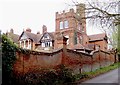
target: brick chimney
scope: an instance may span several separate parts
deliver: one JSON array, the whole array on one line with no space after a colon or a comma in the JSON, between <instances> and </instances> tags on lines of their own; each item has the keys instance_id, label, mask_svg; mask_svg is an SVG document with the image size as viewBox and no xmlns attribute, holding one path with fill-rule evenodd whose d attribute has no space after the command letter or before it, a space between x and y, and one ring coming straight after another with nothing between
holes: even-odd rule
<instances>
[{"instance_id":1,"label":"brick chimney","mask_svg":"<svg viewBox=\"0 0 120 85\"><path fill-rule=\"evenodd\" d=\"M40 34L39 30L37 33L38 34Z\"/></svg>"},{"instance_id":2,"label":"brick chimney","mask_svg":"<svg viewBox=\"0 0 120 85\"><path fill-rule=\"evenodd\" d=\"M56 39L57 43L57 48L61 48L66 49L67 47L67 40L69 39L63 36L61 36Z\"/></svg>"},{"instance_id":3,"label":"brick chimney","mask_svg":"<svg viewBox=\"0 0 120 85\"><path fill-rule=\"evenodd\" d=\"M29 28L26 29L27 32L31 32L31 29Z\"/></svg>"},{"instance_id":4,"label":"brick chimney","mask_svg":"<svg viewBox=\"0 0 120 85\"><path fill-rule=\"evenodd\" d=\"M43 35L46 31L47 33L47 28L44 24L42 27L42 33Z\"/></svg>"},{"instance_id":5,"label":"brick chimney","mask_svg":"<svg viewBox=\"0 0 120 85\"><path fill-rule=\"evenodd\" d=\"M10 32L10 33L14 34L14 31L11 27Z\"/></svg>"}]
</instances>

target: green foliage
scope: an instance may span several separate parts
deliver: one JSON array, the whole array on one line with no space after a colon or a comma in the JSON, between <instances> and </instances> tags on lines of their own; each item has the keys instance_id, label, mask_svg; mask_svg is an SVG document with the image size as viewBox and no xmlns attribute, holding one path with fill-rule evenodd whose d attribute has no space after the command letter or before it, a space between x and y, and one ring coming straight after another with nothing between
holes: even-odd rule
<instances>
[{"instance_id":1,"label":"green foliage","mask_svg":"<svg viewBox=\"0 0 120 85\"><path fill-rule=\"evenodd\" d=\"M118 47L117 45L118 52L120 55L120 35L119 37L120 33L120 23L118 26L118 44L117 42Z\"/></svg>"},{"instance_id":2,"label":"green foliage","mask_svg":"<svg viewBox=\"0 0 120 85\"><path fill-rule=\"evenodd\" d=\"M113 64L109 66L101 68L102 69L97 69L94 71L83 73L89 76L87 77L90 78L91 78L98 75L109 71L117 68L120 67L120 63L119 62L114 64Z\"/></svg>"},{"instance_id":3,"label":"green foliage","mask_svg":"<svg viewBox=\"0 0 120 85\"><path fill-rule=\"evenodd\" d=\"M118 36L118 31L116 31L112 33L112 44L113 48L117 48ZM117 29L117 28L116 27L116 29Z\"/></svg>"},{"instance_id":4,"label":"green foliage","mask_svg":"<svg viewBox=\"0 0 120 85\"><path fill-rule=\"evenodd\" d=\"M16 76L16 79L14 80L18 80L16 83L16 85L62 85L66 83L75 81L74 76L72 76L72 71L64 66L65 65L60 65L59 68L55 69L57 70L53 69L36 69L28 73L27 73L23 76L22 77Z\"/></svg>"},{"instance_id":5,"label":"green foliage","mask_svg":"<svg viewBox=\"0 0 120 85\"><path fill-rule=\"evenodd\" d=\"M8 72L12 70L12 68L13 64L16 59L16 54L15 53L17 48L15 44L14 46L14 43L8 39L5 35L2 35L2 58L3 62L2 60L3 68L3 70L8 71Z\"/></svg>"},{"instance_id":6,"label":"green foliage","mask_svg":"<svg viewBox=\"0 0 120 85\"><path fill-rule=\"evenodd\" d=\"M17 48L17 51L22 53L25 54L30 54L31 52L31 50L27 49Z\"/></svg>"},{"instance_id":7,"label":"green foliage","mask_svg":"<svg viewBox=\"0 0 120 85\"><path fill-rule=\"evenodd\" d=\"M76 81L81 79L88 78L88 75L83 73L81 74L82 73L74 75L74 77Z\"/></svg>"},{"instance_id":8,"label":"green foliage","mask_svg":"<svg viewBox=\"0 0 120 85\"><path fill-rule=\"evenodd\" d=\"M16 58L16 54L17 46L15 45L14 44L11 40L6 37L6 35L2 35L2 72L3 76L2 74L3 78L2 77L3 82L2 80L3 85L11 85L12 76L14 75L12 75L13 69L13 63L15 62Z\"/></svg>"}]
</instances>

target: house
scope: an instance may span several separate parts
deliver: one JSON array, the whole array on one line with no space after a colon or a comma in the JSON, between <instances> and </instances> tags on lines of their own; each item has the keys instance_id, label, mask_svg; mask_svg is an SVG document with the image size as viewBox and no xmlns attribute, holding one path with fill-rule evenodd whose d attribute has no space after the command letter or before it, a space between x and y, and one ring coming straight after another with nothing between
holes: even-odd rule
<instances>
[{"instance_id":1,"label":"house","mask_svg":"<svg viewBox=\"0 0 120 85\"><path fill-rule=\"evenodd\" d=\"M19 38L19 47L21 48L34 50L35 49L37 44L39 43L39 40L41 36L38 32L37 34L31 33L31 29L29 28L27 28L26 31L23 31Z\"/></svg>"},{"instance_id":2,"label":"house","mask_svg":"<svg viewBox=\"0 0 120 85\"><path fill-rule=\"evenodd\" d=\"M85 4L80 4L76 6L76 13L74 9L70 9L68 12L63 11L62 13L56 12L56 16L55 23L56 21L55 28L55 32L49 33L51 32L47 32L47 27L44 25L43 24L42 30L42 34L39 33L39 32L36 34L32 33L30 28L26 29L26 31L23 31L19 38L19 45L21 48L35 50L50 50L62 48L64 46L61 43L63 42L61 38L61 36L63 36L67 38L67 48L70 49L76 50L85 49L89 51L90 50L94 50L98 49L105 50L107 49L107 35L105 33L93 35L87 35L86 30L86 18L82 19L82 17L85 17Z\"/></svg>"},{"instance_id":3,"label":"house","mask_svg":"<svg viewBox=\"0 0 120 85\"><path fill-rule=\"evenodd\" d=\"M54 45L54 37L52 33L48 33L47 30L47 28L44 24L42 28L43 28L43 32L41 35L40 32L37 32L37 34L31 33L31 29L29 28L26 29L26 31L23 31L19 38L19 47L26 49L35 50L48 50L53 49Z\"/></svg>"},{"instance_id":4,"label":"house","mask_svg":"<svg viewBox=\"0 0 120 85\"><path fill-rule=\"evenodd\" d=\"M14 31L11 27L10 32L6 32L6 36L12 41L14 41L12 42L18 45L19 43L18 38L19 40L19 35L14 33Z\"/></svg>"},{"instance_id":5,"label":"house","mask_svg":"<svg viewBox=\"0 0 120 85\"><path fill-rule=\"evenodd\" d=\"M105 51L106 49L107 51L107 42L108 44L107 38L108 40L106 33L100 33L102 34L91 35L87 36L89 37L89 42L90 44L95 45L99 47L100 47L100 49Z\"/></svg>"}]
</instances>

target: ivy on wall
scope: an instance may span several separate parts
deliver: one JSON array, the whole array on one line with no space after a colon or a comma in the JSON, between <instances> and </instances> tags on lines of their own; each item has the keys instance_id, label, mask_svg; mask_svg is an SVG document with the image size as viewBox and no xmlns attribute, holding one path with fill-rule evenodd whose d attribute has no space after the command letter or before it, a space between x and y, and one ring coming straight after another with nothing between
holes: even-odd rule
<instances>
[{"instance_id":1,"label":"ivy on wall","mask_svg":"<svg viewBox=\"0 0 120 85\"><path fill-rule=\"evenodd\" d=\"M11 85L13 74L12 76L13 70L13 65L16 59L16 53L17 47L11 40L7 38L7 36L3 34L2 37L2 75L3 73L2 78L2 84L5 85Z\"/></svg>"},{"instance_id":2,"label":"ivy on wall","mask_svg":"<svg viewBox=\"0 0 120 85\"><path fill-rule=\"evenodd\" d=\"M15 53L17 49L17 46L15 45L14 44L11 40L6 37L6 35L2 35L2 58L3 72L5 68L5 71L9 71L8 72L12 71L12 67L14 62L16 59L16 54Z\"/></svg>"}]
</instances>

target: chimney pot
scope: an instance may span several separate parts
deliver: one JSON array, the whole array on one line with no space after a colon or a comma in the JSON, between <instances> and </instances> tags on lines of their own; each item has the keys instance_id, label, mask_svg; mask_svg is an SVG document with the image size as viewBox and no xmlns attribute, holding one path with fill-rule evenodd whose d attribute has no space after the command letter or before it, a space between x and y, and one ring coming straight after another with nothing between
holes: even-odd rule
<instances>
[{"instance_id":1,"label":"chimney pot","mask_svg":"<svg viewBox=\"0 0 120 85\"><path fill-rule=\"evenodd\" d=\"M68 11L73 12L74 12L74 9L73 8Z\"/></svg>"},{"instance_id":2,"label":"chimney pot","mask_svg":"<svg viewBox=\"0 0 120 85\"><path fill-rule=\"evenodd\" d=\"M37 33L38 34L40 34L39 30Z\"/></svg>"},{"instance_id":3,"label":"chimney pot","mask_svg":"<svg viewBox=\"0 0 120 85\"><path fill-rule=\"evenodd\" d=\"M11 27L10 32L10 33L14 33L14 31Z\"/></svg>"},{"instance_id":4,"label":"chimney pot","mask_svg":"<svg viewBox=\"0 0 120 85\"><path fill-rule=\"evenodd\" d=\"M31 32L31 29L29 28L26 29L27 32Z\"/></svg>"},{"instance_id":5,"label":"chimney pot","mask_svg":"<svg viewBox=\"0 0 120 85\"><path fill-rule=\"evenodd\" d=\"M43 25L42 27L43 33L42 31L43 35L46 31L47 33L47 29L46 25Z\"/></svg>"}]
</instances>

